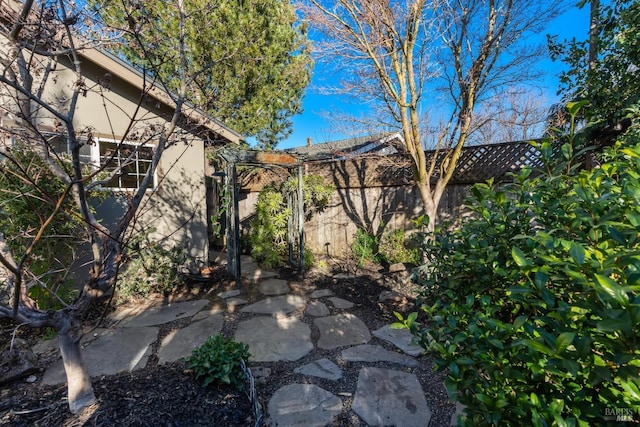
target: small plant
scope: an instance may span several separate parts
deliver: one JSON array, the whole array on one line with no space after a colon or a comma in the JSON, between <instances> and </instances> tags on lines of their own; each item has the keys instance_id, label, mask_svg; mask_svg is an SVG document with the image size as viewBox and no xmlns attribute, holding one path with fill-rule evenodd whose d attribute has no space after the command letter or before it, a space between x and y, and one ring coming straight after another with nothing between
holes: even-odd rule
<instances>
[{"instance_id":1,"label":"small plant","mask_svg":"<svg viewBox=\"0 0 640 427\"><path fill-rule=\"evenodd\" d=\"M358 229L356 233L355 238L351 246L352 253L359 267L363 267L367 262L379 263L380 259L378 251L378 239L375 235L367 233L364 229Z\"/></svg>"},{"instance_id":2,"label":"small plant","mask_svg":"<svg viewBox=\"0 0 640 427\"><path fill-rule=\"evenodd\" d=\"M145 247L136 251L130 251L130 258L121 269L118 278L118 298L120 302L132 297L145 297L153 293L164 293L169 292L179 286L183 280L179 273L181 267L187 263L187 256L185 248L174 247L167 249L159 244L150 244Z\"/></svg>"},{"instance_id":3,"label":"small plant","mask_svg":"<svg viewBox=\"0 0 640 427\"><path fill-rule=\"evenodd\" d=\"M193 351L191 356L187 360L189 368L193 369L197 379L203 379L203 386L205 387L212 383L217 381L222 383L231 385L240 390L244 389L245 384L241 361L248 362L249 356L248 345L238 342L233 339L228 339L219 333L208 338L206 342L201 346Z\"/></svg>"},{"instance_id":4,"label":"small plant","mask_svg":"<svg viewBox=\"0 0 640 427\"><path fill-rule=\"evenodd\" d=\"M383 233L382 237L379 244L379 250L381 257L391 264L401 263L412 264L417 264L419 261L419 250L415 247L409 247L406 237L406 232L403 230L394 230L396 231Z\"/></svg>"},{"instance_id":5,"label":"small plant","mask_svg":"<svg viewBox=\"0 0 640 427\"><path fill-rule=\"evenodd\" d=\"M309 270L313 267L315 263L315 259L313 254L311 250L305 247L304 252L304 264L305 270Z\"/></svg>"}]
</instances>

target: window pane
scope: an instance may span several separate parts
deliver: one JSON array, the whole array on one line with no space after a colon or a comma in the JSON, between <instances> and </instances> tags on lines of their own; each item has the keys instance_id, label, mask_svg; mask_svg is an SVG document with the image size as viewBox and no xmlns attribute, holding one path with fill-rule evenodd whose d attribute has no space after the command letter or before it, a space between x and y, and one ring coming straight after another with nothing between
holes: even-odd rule
<instances>
[{"instance_id":1,"label":"window pane","mask_svg":"<svg viewBox=\"0 0 640 427\"><path fill-rule=\"evenodd\" d=\"M150 167L153 154L153 147L139 146L124 143L120 144L112 142L99 141L100 162L101 166L104 166L111 172L119 166L123 164L119 178L111 180L107 186L132 189L138 188L140 184ZM109 161L112 155L113 159Z\"/></svg>"},{"instance_id":2,"label":"window pane","mask_svg":"<svg viewBox=\"0 0 640 427\"><path fill-rule=\"evenodd\" d=\"M138 152L138 156L140 160L149 161L151 161L153 156L153 151L152 147L140 147Z\"/></svg>"},{"instance_id":3,"label":"window pane","mask_svg":"<svg viewBox=\"0 0 640 427\"><path fill-rule=\"evenodd\" d=\"M67 141L65 137L57 136L49 139L50 149L59 156L69 154L67 147Z\"/></svg>"}]
</instances>

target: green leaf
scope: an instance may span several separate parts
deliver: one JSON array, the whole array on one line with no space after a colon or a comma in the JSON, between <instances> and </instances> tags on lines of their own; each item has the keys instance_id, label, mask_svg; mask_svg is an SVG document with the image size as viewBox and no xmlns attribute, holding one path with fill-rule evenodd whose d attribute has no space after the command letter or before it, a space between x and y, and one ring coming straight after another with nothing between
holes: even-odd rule
<instances>
[{"instance_id":1,"label":"green leaf","mask_svg":"<svg viewBox=\"0 0 640 427\"><path fill-rule=\"evenodd\" d=\"M530 339L522 339L521 344L533 350L547 355L551 355L553 353L549 347L548 347L543 343L542 342Z\"/></svg>"},{"instance_id":2,"label":"green leaf","mask_svg":"<svg viewBox=\"0 0 640 427\"><path fill-rule=\"evenodd\" d=\"M576 264L580 265L584 264L585 258L585 250L583 246L575 242L572 242L570 248L570 255L573 260Z\"/></svg>"},{"instance_id":3,"label":"green leaf","mask_svg":"<svg viewBox=\"0 0 640 427\"><path fill-rule=\"evenodd\" d=\"M578 113L584 106L588 105L588 101L584 100L580 100L582 101L572 102L568 102L566 107L568 112L570 116L575 117Z\"/></svg>"},{"instance_id":4,"label":"green leaf","mask_svg":"<svg viewBox=\"0 0 640 427\"><path fill-rule=\"evenodd\" d=\"M633 400L637 402L640 401L640 391L637 384L636 385L632 379L627 379L625 380L620 380L620 384L627 393Z\"/></svg>"},{"instance_id":5,"label":"green leaf","mask_svg":"<svg viewBox=\"0 0 640 427\"><path fill-rule=\"evenodd\" d=\"M548 280L549 276L547 273L541 270L538 270L535 275L535 277L534 282L537 288L539 289L545 286Z\"/></svg>"},{"instance_id":6,"label":"green leaf","mask_svg":"<svg viewBox=\"0 0 640 427\"><path fill-rule=\"evenodd\" d=\"M629 317L625 318L614 318L598 321L596 324L597 330L604 332L625 331L631 331L632 327Z\"/></svg>"},{"instance_id":7,"label":"green leaf","mask_svg":"<svg viewBox=\"0 0 640 427\"><path fill-rule=\"evenodd\" d=\"M418 313L416 312L411 312L407 317L407 324L410 325L414 323L417 318Z\"/></svg>"},{"instance_id":8,"label":"green leaf","mask_svg":"<svg viewBox=\"0 0 640 427\"><path fill-rule=\"evenodd\" d=\"M521 327L525 322L528 319L524 316L519 316L518 319L517 317L513 323L513 328L517 329Z\"/></svg>"},{"instance_id":9,"label":"green leaf","mask_svg":"<svg viewBox=\"0 0 640 427\"><path fill-rule=\"evenodd\" d=\"M562 333L556 338L555 343L556 352L559 353L565 350L573 341L573 340L577 334L573 332L565 332L563 333Z\"/></svg>"},{"instance_id":10,"label":"green leaf","mask_svg":"<svg viewBox=\"0 0 640 427\"><path fill-rule=\"evenodd\" d=\"M488 341L490 344L497 348L501 350L504 350L504 347L503 342L495 338L489 338Z\"/></svg>"},{"instance_id":11,"label":"green leaf","mask_svg":"<svg viewBox=\"0 0 640 427\"><path fill-rule=\"evenodd\" d=\"M512 249L512 256L514 260L519 267L525 267L531 265L530 261L526 259L526 257L524 253L518 247L514 246Z\"/></svg>"},{"instance_id":12,"label":"green leaf","mask_svg":"<svg viewBox=\"0 0 640 427\"><path fill-rule=\"evenodd\" d=\"M627 219L631 225L637 228L640 227L640 213L636 212L627 212L626 215Z\"/></svg>"},{"instance_id":13,"label":"green leaf","mask_svg":"<svg viewBox=\"0 0 640 427\"><path fill-rule=\"evenodd\" d=\"M532 392L530 395L530 399L534 407L536 407L540 408L540 401L536 393Z\"/></svg>"},{"instance_id":14,"label":"green leaf","mask_svg":"<svg viewBox=\"0 0 640 427\"><path fill-rule=\"evenodd\" d=\"M399 322L395 322L389 325L390 329L394 329L398 330L403 329L407 329L407 326L403 323Z\"/></svg>"},{"instance_id":15,"label":"green leaf","mask_svg":"<svg viewBox=\"0 0 640 427\"><path fill-rule=\"evenodd\" d=\"M610 278L599 274L595 274L596 281L605 292L612 297L619 303L625 307L629 302L628 296L621 286Z\"/></svg>"},{"instance_id":16,"label":"green leaf","mask_svg":"<svg viewBox=\"0 0 640 427\"><path fill-rule=\"evenodd\" d=\"M472 365L474 362L474 360L468 357L463 357L456 359L456 363L459 365Z\"/></svg>"},{"instance_id":17,"label":"green leaf","mask_svg":"<svg viewBox=\"0 0 640 427\"><path fill-rule=\"evenodd\" d=\"M622 245L626 245L626 239L622 233L617 229L612 226L608 226L607 229L612 239L613 239L618 243Z\"/></svg>"}]
</instances>

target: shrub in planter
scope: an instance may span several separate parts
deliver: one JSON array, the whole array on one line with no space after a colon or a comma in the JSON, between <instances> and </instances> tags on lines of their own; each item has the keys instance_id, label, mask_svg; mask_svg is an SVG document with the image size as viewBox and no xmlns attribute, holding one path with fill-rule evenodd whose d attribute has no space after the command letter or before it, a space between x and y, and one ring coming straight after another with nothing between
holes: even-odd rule
<instances>
[{"instance_id":1,"label":"shrub in planter","mask_svg":"<svg viewBox=\"0 0 640 427\"><path fill-rule=\"evenodd\" d=\"M513 184L501 188L489 183L473 187L472 215L463 219L460 228L451 232L441 231L426 246L429 264L422 267L419 281L424 287L419 304L426 317L425 325L418 325L415 313L395 326L409 327L422 344L433 353L437 370L447 372L446 386L452 398L466 406L463 425L502 425L571 426L618 425L620 412L638 421L640 402L640 147L635 126L616 146L605 151L598 168L573 172L571 145L563 146L565 161L561 168L553 168L550 144L539 146L547 171L533 177L527 169L514 177Z\"/></svg>"}]
</instances>

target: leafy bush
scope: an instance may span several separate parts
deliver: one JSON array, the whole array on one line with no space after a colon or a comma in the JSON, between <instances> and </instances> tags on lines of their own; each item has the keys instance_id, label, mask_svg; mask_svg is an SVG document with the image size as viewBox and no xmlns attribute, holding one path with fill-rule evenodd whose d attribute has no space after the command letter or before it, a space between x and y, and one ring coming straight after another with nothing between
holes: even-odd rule
<instances>
[{"instance_id":1,"label":"leafy bush","mask_svg":"<svg viewBox=\"0 0 640 427\"><path fill-rule=\"evenodd\" d=\"M410 247L410 242L407 241L405 230L395 230L392 232L387 232L383 233L379 243L379 251L381 258L392 264L398 263L417 264L419 260L419 252L417 247Z\"/></svg>"},{"instance_id":2,"label":"leafy bush","mask_svg":"<svg viewBox=\"0 0 640 427\"><path fill-rule=\"evenodd\" d=\"M248 345L236 341L232 339L226 339L219 333L208 338L206 342L201 346L193 351L191 355L187 360L188 366L193 369L197 379L203 378L203 386L207 386L212 383L217 381L234 386L238 389L243 389L245 384L245 378L242 368L241 361L248 362L249 356Z\"/></svg>"},{"instance_id":3,"label":"leafy bush","mask_svg":"<svg viewBox=\"0 0 640 427\"><path fill-rule=\"evenodd\" d=\"M140 249L128 251L129 257L120 270L118 276L117 288L118 301L122 301L132 297L146 297L153 293L165 293L169 292L182 284L184 279L179 273L181 269L187 262L187 254L185 248L178 247L166 248L155 242ZM137 247L139 243L135 243L131 245Z\"/></svg>"},{"instance_id":4,"label":"leafy bush","mask_svg":"<svg viewBox=\"0 0 640 427\"><path fill-rule=\"evenodd\" d=\"M381 258L378 249L378 239L375 235L367 233L364 229L358 229L355 236L354 240L351 245L351 251L359 267L363 267L367 262L379 263Z\"/></svg>"},{"instance_id":5,"label":"leafy bush","mask_svg":"<svg viewBox=\"0 0 640 427\"><path fill-rule=\"evenodd\" d=\"M23 147L18 141L11 151L11 161L0 154L0 228L13 254L23 255L36 237L37 232L49 217L54 216L37 243L34 247L25 265L30 280L27 285L30 297L36 301L39 308L44 310L61 308L65 304L71 302L77 293L73 288L73 281L68 274L68 267L73 261L75 250L82 243L81 224L73 213L75 209L72 199L65 191L65 184L48 170L37 155ZM61 197L65 199L56 213L56 204Z\"/></svg>"},{"instance_id":6,"label":"leafy bush","mask_svg":"<svg viewBox=\"0 0 640 427\"><path fill-rule=\"evenodd\" d=\"M294 204L297 196L298 186L298 179L291 179L278 186L274 184L266 186L260 193L257 200L255 216L249 226L248 241L251 248L251 255L268 268L277 268L284 264L288 251L288 221L293 211L287 206L287 197L292 198ZM303 178L303 190L305 219L309 220L313 214L320 212L327 206L333 187L325 184L320 176L308 175ZM312 268L313 256L309 251L305 251L305 268Z\"/></svg>"},{"instance_id":7,"label":"leafy bush","mask_svg":"<svg viewBox=\"0 0 640 427\"><path fill-rule=\"evenodd\" d=\"M249 240L251 248L251 255L269 268L273 268L281 266L286 252L287 246L288 219L291 214L291 210L286 207L286 201L282 193L273 185L268 185L260 193L257 200L255 217L250 225L249 236Z\"/></svg>"},{"instance_id":8,"label":"leafy bush","mask_svg":"<svg viewBox=\"0 0 640 427\"><path fill-rule=\"evenodd\" d=\"M463 425L490 425L580 426L617 424L616 411L637 416L640 405L640 162L640 146L636 126L623 140L627 145L617 144L603 153L601 167L573 173L571 153L574 149L568 144L561 149L565 159L561 169L553 167L552 150L547 141L539 147L546 171L534 177L528 169L515 176L512 184L502 188L489 183L473 187L472 215L462 220L461 228L452 232L440 231L426 246L429 265L423 266L419 279L424 288L419 303L429 322L423 328L417 323L415 314L401 320L434 355L437 371L447 371L446 386L452 398L466 406Z\"/></svg>"}]
</instances>

